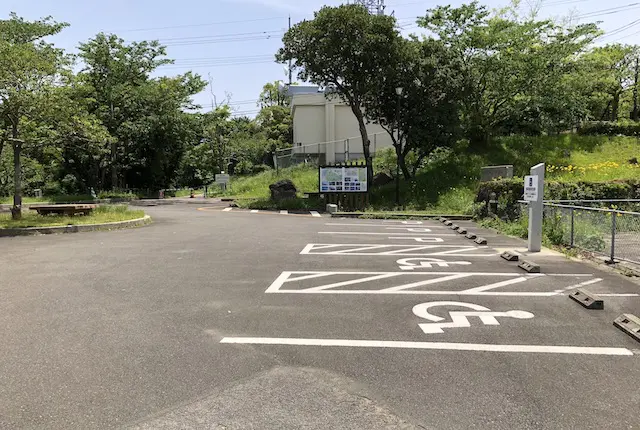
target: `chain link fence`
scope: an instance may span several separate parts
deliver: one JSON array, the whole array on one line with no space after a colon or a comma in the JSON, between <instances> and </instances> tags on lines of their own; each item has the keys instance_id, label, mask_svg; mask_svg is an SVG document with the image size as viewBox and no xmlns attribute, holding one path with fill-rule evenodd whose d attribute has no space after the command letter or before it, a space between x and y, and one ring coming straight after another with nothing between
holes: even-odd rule
<instances>
[{"instance_id":1,"label":"chain link fence","mask_svg":"<svg viewBox=\"0 0 640 430\"><path fill-rule=\"evenodd\" d=\"M544 226L546 234L552 242L563 244L606 256L612 262L619 260L640 264L640 211L625 210L560 203L549 203L544 203ZM617 208L623 207L631 209L640 207L640 201L627 200L617 201L586 201L598 206L613 206Z\"/></svg>"},{"instance_id":2,"label":"chain link fence","mask_svg":"<svg viewBox=\"0 0 640 430\"><path fill-rule=\"evenodd\" d=\"M326 164L328 153L335 154L335 162L339 163L352 160L364 159L363 146L361 136L333 141L308 144L297 144L289 148L277 150L274 155L274 163L277 168L284 168L303 163L307 164L322 165ZM376 151L382 148L383 136L387 135L386 131L385 133L377 133L369 135L371 154L375 157Z\"/></svg>"}]
</instances>

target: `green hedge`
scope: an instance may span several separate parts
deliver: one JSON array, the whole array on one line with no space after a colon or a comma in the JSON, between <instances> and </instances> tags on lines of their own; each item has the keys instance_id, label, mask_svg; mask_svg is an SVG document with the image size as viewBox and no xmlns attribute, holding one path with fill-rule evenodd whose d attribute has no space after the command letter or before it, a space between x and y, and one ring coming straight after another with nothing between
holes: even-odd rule
<instances>
[{"instance_id":1,"label":"green hedge","mask_svg":"<svg viewBox=\"0 0 640 430\"><path fill-rule=\"evenodd\" d=\"M578 182L572 183L553 181L546 181L544 197L547 200L586 200L629 199L640 199L640 177L639 179L599 182ZM504 218L513 219L519 215L519 206L517 202L522 199L524 191L522 178L507 179L481 183L478 190L476 201L487 203L490 199L491 193L495 193L498 201L497 215ZM483 204L476 212L476 216L483 217L487 215L487 205Z\"/></svg>"},{"instance_id":2,"label":"green hedge","mask_svg":"<svg viewBox=\"0 0 640 430\"><path fill-rule=\"evenodd\" d=\"M640 122L628 121L611 122L609 121L595 121L591 122L586 122L582 124L578 130L578 134L583 135L598 135L617 136L619 135L640 137Z\"/></svg>"}]
</instances>

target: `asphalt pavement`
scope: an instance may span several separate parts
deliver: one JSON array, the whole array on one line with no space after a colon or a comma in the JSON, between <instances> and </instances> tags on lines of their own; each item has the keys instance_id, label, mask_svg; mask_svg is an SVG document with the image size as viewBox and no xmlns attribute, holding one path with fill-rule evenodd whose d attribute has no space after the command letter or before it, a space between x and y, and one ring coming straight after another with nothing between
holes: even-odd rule
<instances>
[{"instance_id":1,"label":"asphalt pavement","mask_svg":"<svg viewBox=\"0 0 640 430\"><path fill-rule=\"evenodd\" d=\"M541 274L529 274L499 257L501 250L524 247L524 241L501 236L464 221L458 223L488 239L488 246L481 246L434 221L383 221L288 215L176 204L144 208L155 219L151 226L128 230L0 239L0 428L59 429L390 429L562 429L640 428L640 344L613 326L613 319L623 313L640 314L640 286L622 276L548 252L525 257L541 264ZM605 310L587 310L568 298L568 293L580 285L604 297Z\"/></svg>"}]
</instances>

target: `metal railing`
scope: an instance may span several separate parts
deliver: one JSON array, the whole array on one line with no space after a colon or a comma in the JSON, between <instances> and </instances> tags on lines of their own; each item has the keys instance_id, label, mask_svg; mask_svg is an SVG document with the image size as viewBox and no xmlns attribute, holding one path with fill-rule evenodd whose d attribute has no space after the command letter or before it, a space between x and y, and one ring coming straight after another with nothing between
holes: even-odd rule
<instances>
[{"instance_id":1,"label":"metal railing","mask_svg":"<svg viewBox=\"0 0 640 430\"><path fill-rule=\"evenodd\" d=\"M327 151L329 150L335 153L335 161L338 162L361 159L364 157L362 143L362 139L359 135L354 137L332 141L307 144L303 145L294 143L293 147L277 150L274 155L274 164L279 168L304 163L325 164ZM369 134L370 146L372 157L383 146L379 144L380 137L388 134L385 131L379 133Z\"/></svg>"},{"instance_id":2,"label":"metal railing","mask_svg":"<svg viewBox=\"0 0 640 430\"><path fill-rule=\"evenodd\" d=\"M578 248L608 257L608 262L625 261L640 264L640 212L624 210L571 205L544 202L544 215L545 233L554 242ZM616 207L622 203L629 204L638 204L634 201L622 200L615 202Z\"/></svg>"}]
</instances>

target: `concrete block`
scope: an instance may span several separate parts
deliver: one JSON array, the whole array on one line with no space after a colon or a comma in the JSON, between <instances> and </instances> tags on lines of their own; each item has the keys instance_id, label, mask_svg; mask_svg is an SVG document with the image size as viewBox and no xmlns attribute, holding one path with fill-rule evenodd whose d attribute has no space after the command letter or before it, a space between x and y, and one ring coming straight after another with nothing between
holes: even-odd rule
<instances>
[{"instance_id":1,"label":"concrete block","mask_svg":"<svg viewBox=\"0 0 640 430\"><path fill-rule=\"evenodd\" d=\"M640 318L632 314L623 314L615 319L613 324L618 328L633 338L640 343Z\"/></svg>"},{"instance_id":2,"label":"concrete block","mask_svg":"<svg viewBox=\"0 0 640 430\"><path fill-rule=\"evenodd\" d=\"M487 239L481 237L477 237L474 242L480 245L486 245L488 244Z\"/></svg>"},{"instance_id":3,"label":"concrete block","mask_svg":"<svg viewBox=\"0 0 640 430\"><path fill-rule=\"evenodd\" d=\"M454 224L455 225L451 225L450 228L455 231L456 229L457 231L460 227L459 226Z\"/></svg>"},{"instance_id":4,"label":"concrete block","mask_svg":"<svg viewBox=\"0 0 640 430\"><path fill-rule=\"evenodd\" d=\"M460 234L467 234L467 230L465 228L461 227L456 231Z\"/></svg>"},{"instance_id":5,"label":"concrete block","mask_svg":"<svg viewBox=\"0 0 640 430\"><path fill-rule=\"evenodd\" d=\"M444 217L439 217L438 220L444 223L447 219Z\"/></svg>"},{"instance_id":6,"label":"concrete block","mask_svg":"<svg viewBox=\"0 0 640 430\"><path fill-rule=\"evenodd\" d=\"M600 310L604 309L604 303L602 299L598 296L592 293L585 289L580 288L575 290L570 293L569 297L584 307L588 309L595 309Z\"/></svg>"},{"instance_id":7,"label":"concrete block","mask_svg":"<svg viewBox=\"0 0 640 430\"><path fill-rule=\"evenodd\" d=\"M499 166L489 166L481 168L481 182L485 182L500 178L505 179L513 178L513 165L501 165Z\"/></svg>"},{"instance_id":8,"label":"concrete block","mask_svg":"<svg viewBox=\"0 0 640 430\"><path fill-rule=\"evenodd\" d=\"M337 205L333 204L327 204L326 207L326 212L330 214L336 213L338 210L338 209Z\"/></svg>"},{"instance_id":9,"label":"concrete block","mask_svg":"<svg viewBox=\"0 0 640 430\"><path fill-rule=\"evenodd\" d=\"M530 273L540 273L541 271L540 266L532 262L526 260L521 262L518 266L520 268Z\"/></svg>"},{"instance_id":10,"label":"concrete block","mask_svg":"<svg viewBox=\"0 0 640 430\"><path fill-rule=\"evenodd\" d=\"M453 224L453 222L449 220L447 220L443 223L448 226L454 225Z\"/></svg>"},{"instance_id":11,"label":"concrete block","mask_svg":"<svg viewBox=\"0 0 640 430\"><path fill-rule=\"evenodd\" d=\"M465 235L465 236L467 239L471 239L473 240L477 238L477 235L474 233L470 232Z\"/></svg>"},{"instance_id":12,"label":"concrete block","mask_svg":"<svg viewBox=\"0 0 640 430\"><path fill-rule=\"evenodd\" d=\"M519 261L519 255L512 251L506 251L501 254L501 256L502 258L508 261Z\"/></svg>"}]
</instances>

